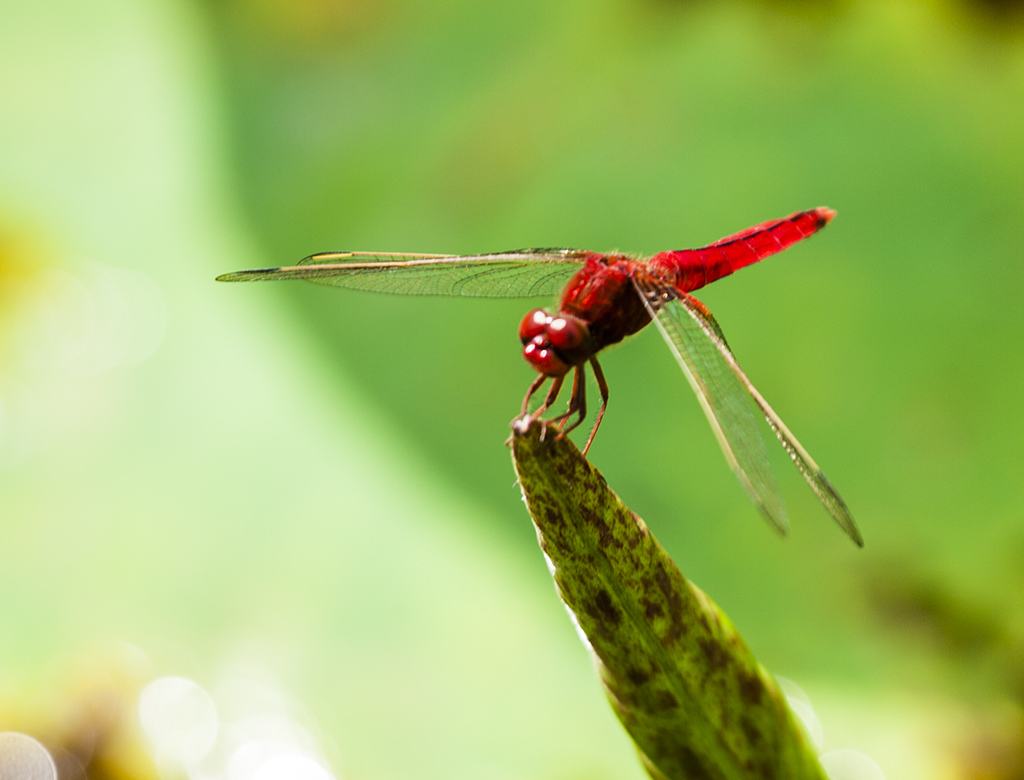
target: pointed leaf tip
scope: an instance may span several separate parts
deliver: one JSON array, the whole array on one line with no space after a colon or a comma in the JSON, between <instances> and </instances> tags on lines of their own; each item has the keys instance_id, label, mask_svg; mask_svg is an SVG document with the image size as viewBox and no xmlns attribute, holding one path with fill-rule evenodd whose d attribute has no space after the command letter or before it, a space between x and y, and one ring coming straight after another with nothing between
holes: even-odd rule
<instances>
[{"instance_id":1,"label":"pointed leaf tip","mask_svg":"<svg viewBox=\"0 0 1024 780\"><path fill-rule=\"evenodd\" d=\"M614 711L638 747L647 772L659 780L705 777L717 780L825 780L825 776L771 677L761 668L725 614L684 577L641 520L629 510L567 437L559 437L556 426L526 417L513 423L512 456L520 485L559 592L587 640Z\"/></svg>"}]
</instances>

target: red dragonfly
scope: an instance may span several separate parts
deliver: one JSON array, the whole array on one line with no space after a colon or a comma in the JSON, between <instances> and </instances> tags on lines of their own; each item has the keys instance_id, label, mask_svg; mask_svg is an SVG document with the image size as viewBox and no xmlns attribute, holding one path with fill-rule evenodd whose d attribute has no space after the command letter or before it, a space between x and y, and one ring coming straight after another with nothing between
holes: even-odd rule
<instances>
[{"instance_id":1,"label":"red dragonfly","mask_svg":"<svg viewBox=\"0 0 1024 780\"><path fill-rule=\"evenodd\" d=\"M767 451L746 396L750 396L826 510L859 547L864 543L847 506L825 475L742 371L712 313L689 293L782 250L822 229L835 215L833 209L817 208L751 227L701 248L661 252L647 259L572 249L527 249L467 256L401 253L331 252L309 256L295 266L241 271L220 276L219 281L305 280L340 287L399 294L498 297L561 296L557 314L535 309L524 317L519 332L526 360L539 372L524 398L522 413L527 416L531 399L549 378L552 383L542 403L529 417L540 417L555 401L569 372L573 371L573 383L567 411L553 419L563 424L563 435L580 424L586 415L585 370L589 363L601 395L601 407L583 453L587 452L603 417L610 393L596 354L654 322L689 380L731 468L758 509L783 534L789 529L786 510L768 460Z\"/></svg>"}]
</instances>

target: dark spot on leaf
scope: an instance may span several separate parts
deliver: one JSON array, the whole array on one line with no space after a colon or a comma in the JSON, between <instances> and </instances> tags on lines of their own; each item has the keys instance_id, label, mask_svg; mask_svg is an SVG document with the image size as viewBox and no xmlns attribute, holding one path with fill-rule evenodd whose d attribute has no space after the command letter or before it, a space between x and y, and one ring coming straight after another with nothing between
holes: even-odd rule
<instances>
[{"instance_id":1,"label":"dark spot on leaf","mask_svg":"<svg viewBox=\"0 0 1024 780\"><path fill-rule=\"evenodd\" d=\"M664 643L671 645L675 643L685 631L685 625L682 614L682 604L679 593L674 588L675 583L669 572L660 560L654 573L654 581L665 597L664 602L667 607L670 625L663 638Z\"/></svg>"},{"instance_id":2,"label":"dark spot on leaf","mask_svg":"<svg viewBox=\"0 0 1024 780\"><path fill-rule=\"evenodd\" d=\"M599 538L598 540L601 547L611 547L620 548L622 545L621 541L615 536L611 528L604 520L601 516L590 507L581 505L579 509L580 514L585 523L596 531Z\"/></svg>"},{"instance_id":3,"label":"dark spot on leaf","mask_svg":"<svg viewBox=\"0 0 1024 780\"><path fill-rule=\"evenodd\" d=\"M550 504L545 504L536 508L541 510L537 513L543 515L543 525L550 527L560 527L563 523L562 514L557 506Z\"/></svg>"},{"instance_id":4,"label":"dark spot on leaf","mask_svg":"<svg viewBox=\"0 0 1024 780\"><path fill-rule=\"evenodd\" d=\"M626 675L630 682L637 686L643 685L645 683L651 678L649 673L637 668L632 668L626 671Z\"/></svg>"},{"instance_id":5,"label":"dark spot on leaf","mask_svg":"<svg viewBox=\"0 0 1024 780\"><path fill-rule=\"evenodd\" d=\"M645 619L650 622L662 616L664 612L660 604L648 598L644 597L640 599L640 604L644 612Z\"/></svg>"},{"instance_id":6,"label":"dark spot on leaf","mask_svg":"<svg viewBox=\"0 0 1024 780\"><path fill-rule=\"evenodd\" d=\"M632 551L650 536L650 532L646 525L638 515L631 511L632 518L639 533L631 536L629 540L629 546Z\"/></svg>"},{"instance_id":7,"label":"dark spot on leaf","mask_svg":"<svg viewBox=\"0 0 1024 780\"><path fill-rule=\"evenodd\" d=\"M754 755L744 762L745 777L754 780L758 778L764 778L764 780L770 780L778 777L778 772L776 767L770 757Z\"/></svg>"},{"instance_id":8,"label":"dark spot on leaf","mask_svg":"<svg viewBox=\"0 0 1024 780\"><path fill-rule=\"evenodd\" d=\"M654 777L674 778L678 777L687 780L721 780L722 774L712 772L698 753L687 744L684 739L681 744L679 733L662 733L654 735L642 754L645 768L649 765L657 769L657 776L648 767L648 772ZM658 757L656 762L651 756Z\"/></svg>"},{"instance_id":9,"label":"dark spot on leaf","mask_svg":"<svg viewBox=\"0 0 1024 780\"><path fill-rule=\"evenodd\" d=\"M760 705L764 694L764 686L762 681L759 676L753 673L743 673L739 679L739 693L744 702L751 706Z\"/></svg>"},{"instance_id":10,"label":"dark spot on leaf","mask_svg":"<svg viewBox=\"0 0 1024 780\"><path fill-rule=\"evenodd\" d=\"M555 473L564 481L571 482L573 477L573 471L572 464L563 459L557 459L553 465Z\"/></svg>"},{"instance_id":11,"label":"dark spot on leaf","mask_svg":"<svg viewBox=\"0 0 1024 780\"><path fill-rule=\"evenodd\" d=\"M680 762L684 772L684 776L689 780L714 780L710 772L701 759L693 750L688 747L684 747L680 756Z\"/></svg>"},{"instance_id":12,"label":"dark spot on leaf","mask_svg":"<svg viewBox=\"0 0 1024 780\"><path fill-rule=\"evenodd\" d=\"M657 704L659 708L664 710L677 709L679 705L675 696L669 691L664 691L659 695Z\"/></svg>"},{"instance_id":13,"label":"dark spot on leaf","mask_svg":"<svg viewBox=\"0 0 1024 780\"><path fill-rule=\"evenodd\" d=\"M719 671L728 665L729 656L724 647L717 641L713 638L703 638L699 640L700 648L706 660L710 671L715 672Z\"/></svg>"},{"instance_id":14,"label":"dark spot on leaf","mask_svg":"<svg viewBox=\"0 0 1024 780\"><path fill-rule=\"evenodd\" d=\"M763 741L763 735L757 727L749 715L744 713L740 719L740 726L749 745L754 749L758 749Z\"/></svg>"},{"instance_id":15,"label":"dark spot on leaf","mask_svg":"<svg viewBox=\"0 0 1024 780\"><path fill-rule=\"evenodd\" d=\"M597 592L594 600L595 616L600 618L604 622L616 626L621 622L621 614L614 604L607 590L602 589Z\"/></svg>"}]
</instances>

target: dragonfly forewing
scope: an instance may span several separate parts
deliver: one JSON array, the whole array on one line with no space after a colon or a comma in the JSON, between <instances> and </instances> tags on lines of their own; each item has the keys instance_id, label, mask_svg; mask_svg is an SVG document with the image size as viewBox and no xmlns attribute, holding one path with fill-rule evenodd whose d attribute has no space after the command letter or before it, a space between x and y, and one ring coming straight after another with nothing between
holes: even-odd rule
<instances>
[{"instance_id":1,"label":"dragonfly forewing","mask_svg":"<svg viewBox=\"0 0 1024 780\"><path fill-rule=\"evenodd\" d=\"M555 295L584 262L588 253L569 249L544 249L465 256L388 253L333 252L309 256L295 266L244 271L217 277L221 281L263 281L299 279L332 286L394 294L510 298Z\"/></svg>"}]
</instances>

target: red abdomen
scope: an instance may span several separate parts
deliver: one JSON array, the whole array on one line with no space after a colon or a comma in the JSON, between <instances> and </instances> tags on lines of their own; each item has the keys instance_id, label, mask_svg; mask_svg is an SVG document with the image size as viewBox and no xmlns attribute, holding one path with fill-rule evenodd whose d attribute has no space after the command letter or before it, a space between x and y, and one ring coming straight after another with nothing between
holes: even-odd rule
<instances>
[{"instance_id":1,"label":"red abdomen","mask_svg":"<svg viewBox=\"0 0 1024 780\"><path fill-rule=\"evenodd\" d=\"M827 207L796 213L782 219L766 222L720 240L703 248L662 252L651 258L646 265L653 276L666 280L685 292L696 290L716 280L783 250L818 231L831 220L836 213Z\"/></svg>"}]
</instances>

